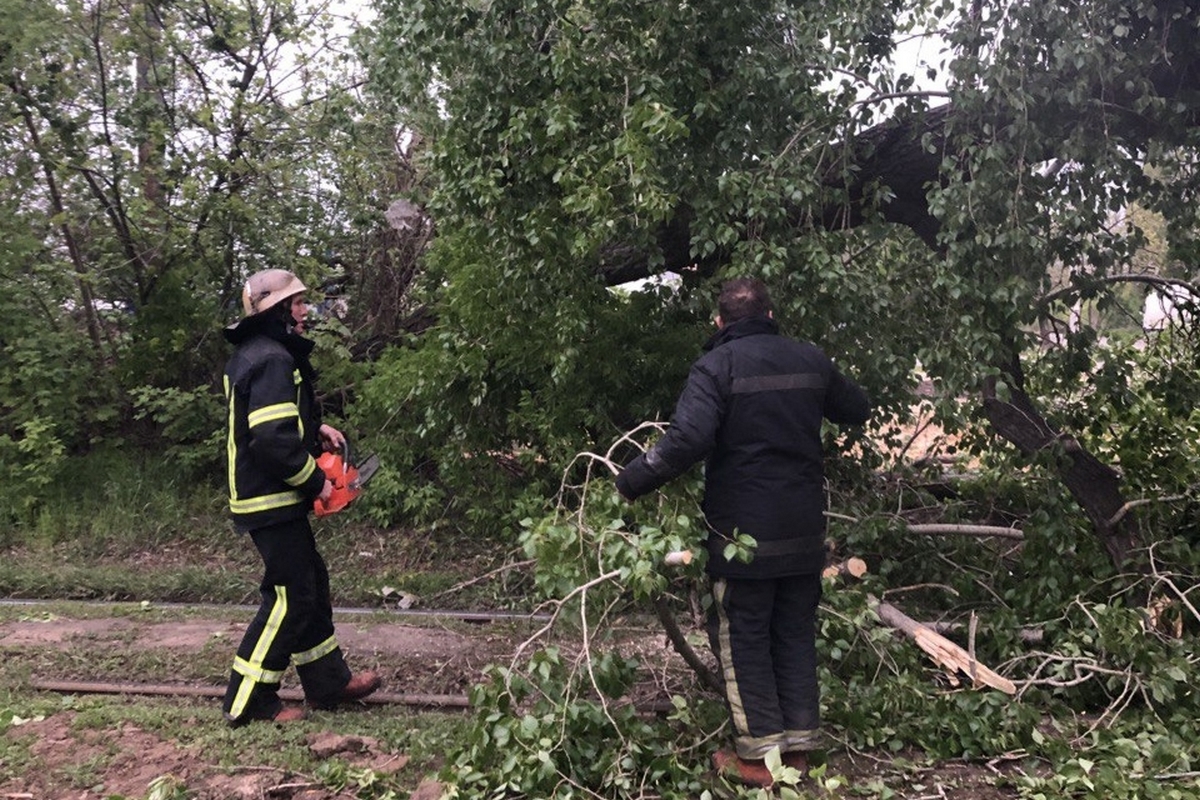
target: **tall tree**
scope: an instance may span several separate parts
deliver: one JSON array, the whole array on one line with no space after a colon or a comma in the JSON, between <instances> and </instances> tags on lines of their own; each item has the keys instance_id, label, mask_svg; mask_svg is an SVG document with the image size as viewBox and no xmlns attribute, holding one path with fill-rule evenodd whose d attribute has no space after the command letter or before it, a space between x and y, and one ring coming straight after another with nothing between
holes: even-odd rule
<instances>
[{"instance_id":1,"label":"tall tree","mask_svg":"<svg viewBox=\"0 0 1200 800\"><path fill-rule=\"evenodd\" d=\"M240 285L248 272L271 266L289 267L316 283L326 274L329 255L354 234L356 209L348 209L339 194L329 126L330 109L352 120L357 62L324 3L281 0L229 3L210 0L98 0L90 2L0 4L6 23L0 42L4 119L0 155L19 194L21 213L43 237L45 264L66 266L75 276L75 293L42 298L47 315L56 316L65 305L81 314L94 355L93 369L127 389L143 385L187 389L209 383L220 360L219 338L212 331L235 308ZM17 281L9 291L32 294L46 287Z\"/></svg>"},{"instance_id":2,"label":"tall tree","mask_svg":"<svg viewBox=\"0 0 1200 800\"><path fill-rule=\"evenodd\" d=\"M0 319L0 461L4 462L5 506L16 515L38 502L40 486L52 481L68 456L105 441L131 441L166 450L201 476L215 475L221 452L209 441L221 425L219 373L227 352L218 329L240 313L240 286L250 272L269 267L291 268L319 292L338 261L356 264L381 229L389 195L386 182L362 178L394 170L398 159L385 118L367 115L361 94L362 70L350 42L351 21L334 17L324 0L68 0L64 2L0 1L0 179L6 212L0 222L0 274L5 312Z\"/></svg>"},{"instance_id":3,"label":"tall tree","mask_svg":"<svg viewBox=\"0 0 1200 800\"><path fill-rule=\"evenodd\" d=\"M1052 322L1057 300L1102 294L1144 241L1133 216L1113 213L1139 204L1165 216L1177 264L1187 264L1195 230L1193 180L1197 11L1178 0L1088 1L1066 14L1044 4L985 2L936 7L946 20L948 103L935 107L892 62L894 35L934 6L888 3L814 5L776 0L745 3L489 2L446 4L381 2L383 63L377 73L429 137L434 184L427 201L440 233L430 260L454 340L489 342L486 362L442 344L467 370L475 409L481 398L515 409L522 392L504 386L535 351L560 354L542 363L552 376L590 339L605 341L594 325L618 303L602 286L671 270L682 273L686 292L707 278L735 272L756 272L775 284L792 330L824 340L859 368L886 410L902 414L912 367L929 370L945 395L974 392L997 434L1057 470L1117 565L1139 538L1116 470L1093 455L1075 432L1061 430L1025 382L1032 335ZM1077 328L1068 345L1083 354L1098 337ZM642 344L622 343L628 363L644 356ZM515 319L528 321L519 342L506 335ZM595 372L594 362L579 361L565 368ZM497 412L496 432L516 433ZM618 378L612 390L626 396L632 386Z\"/></svg>"}]
</instances>

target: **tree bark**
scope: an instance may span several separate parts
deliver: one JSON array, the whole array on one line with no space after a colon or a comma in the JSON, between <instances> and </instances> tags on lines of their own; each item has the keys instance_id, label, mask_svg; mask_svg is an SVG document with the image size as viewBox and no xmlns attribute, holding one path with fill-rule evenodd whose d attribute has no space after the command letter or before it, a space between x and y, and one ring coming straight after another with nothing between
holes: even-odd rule
<instances>
[{"instance_id":1,"label":"tree bark","mask_svg":"<svg viewBox=\"0 0 1200 800\"><path fill-rule=\"evenodd\" d=\"M670 609L666 596L659 594L654 599L655 611L668 637L676 651L696 674L703 684L720 695L724 695L724 685L722 680L710 669L691 646Z\"/></svg>"},{"instance_id":2,"label":"tree bark","mask_svg":"<svg viewBox=\"0 0 1200 800\"><path fill-rule=\"evenodd\" d=\"M1126 515L1117 515L1125 505L1119 474L1088 451L1072 436L1056 429L1042 416L1026 393L1018 386L1010 386L1008 398L998 399L992 380L984 390L983 409L994 430L1030 458L1055 447L1060 448L1059 474L1065 486L1088 518L1114 566L1121 566L1138 543L1138 537Z\"/></svg>"}]
</instances>

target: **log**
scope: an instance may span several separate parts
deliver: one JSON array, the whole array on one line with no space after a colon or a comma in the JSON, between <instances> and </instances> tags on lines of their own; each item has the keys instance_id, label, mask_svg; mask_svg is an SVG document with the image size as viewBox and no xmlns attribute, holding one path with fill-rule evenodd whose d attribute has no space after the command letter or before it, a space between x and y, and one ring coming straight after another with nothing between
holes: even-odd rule
<instances>
[{"instance_id":1,"label":"log","mask_svg":"<svg viewBox=\"0 0 1200 800\"><path fill-rule=\"evenodd\" d=\"M838 563L827 566L822 572L822 576L827 578L838 577L851 577L855 579L861 579L868 571L868 566L863 559L856 557L850 557ZM669 552L664 558L664 564L668 566L687 566L693 559L693 552L688 550Z\"/></svg>"},{"instance_id":2,"label":"log","mask_svg":"<svg viewBox=\"0 0 1200 800\"><path fill-rule=\"evenodd\" d=\"M156 684L129 682L98 682L32 679L29 684L31 689L68 694L110 694L179 697L222 698L227 690L224 686L204 686L169 684ZM366 704L393 704L450 708L470 708L470 699L464 695L400 694L377 692L357 701ZM282 700L301 701L305 698L302 689L284 688L277 693Z\"/></svg>"},{"instance_id":3,"label":"log","mask_svg":"<svg viewBox=\"0 0 1200 800\"><path fill-rule=\"evenodd\" d=\"M682 551L673 551L668 553L664 558L664 563L669 566L685 566L691 563L694 554L689 550Z\"/></svg>"},{"instance_id":4,"label":"log","mask_svg":"<svg viewBox=\"0 0 1200 800\"><path fill-rule=\"evenodd\" d=\"M880 619L883 623L904 633L912 639L939 664L953 674L962 673L971 679L973 686L986 685L1010 695L1016 694L1015 684L979 662L966 650L909 617L891 604L870 598Z\"/></svg>"},{"instance_id":5,"label":"log","mask_svg":"<svg viewBox=\"0 0 1200 800\"><path fill-rule=\"evenodd\" d=\"M994 537L1022 541L1024 537L1022 531L1016 528L995 526L960 524L911 524L907 526L908 530L913 533L936 535L959 535L981 537Z\"/></svg>"},{"instance_id":6,"label":"log","mask_svg":"<svg viewBox=\"0 0 1200 800\"><path fill-rule=\"evenodd\" d=\"M828 565L822 572L822 577L826 578L845 577L850 577L856 579L860 579L868 572L868 567L866 563L863 559L856 557L850 557L838 563Z\"/></svg>"}]
</instances>

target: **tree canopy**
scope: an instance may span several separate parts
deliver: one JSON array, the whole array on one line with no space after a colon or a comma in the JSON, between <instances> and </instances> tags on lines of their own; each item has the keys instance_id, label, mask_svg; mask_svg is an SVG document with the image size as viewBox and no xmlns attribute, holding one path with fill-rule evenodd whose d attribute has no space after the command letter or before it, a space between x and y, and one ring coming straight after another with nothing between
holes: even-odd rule
<instances>
[{"instance_id":1,"label":"tree canopy","mask_svg":"<svg viewBox=\"0 0 1200 800\"><path fill-rule=\"evenodd\" d=\"M871 390L884 420L907 415L918 368L931 377L943 399L973 396L997 435L1056 470L1116 565L1140 539L1118 467L1093 453L1108 446L1060 426L1056 398L1037 398L1027 373L1049 366L1078 370L1104 334L1087 321L1061 325L1065 308L1116 302L1121 284L1191 279L1197 15L1187 3L1087 2L1068 15L1043 4L811 4L786 2L646 4L557 2L381 3L377 79L428 140L427 181L418 197L439 228L428 262L431 288L447 323L441 346L474 400L430 427L442 441L466 417L489 438L541 446L519 409L537 385L539 414L559 403L555 387L575 382L563 401L592 439L668 405L638 370L649 359L660 360L661 314L671 307L703 320L713 279L745 272L765 277L777 293L789 332L825 343ZM896 40L936 22L946 43L941 61L927 67L946 83L946 97L931 98L893 59ZM646 306L605 290L616 282L670 272L681 275L682 289ZM1036 345L1047 330L1076 358L1056 361ZM621 369L598 369L597 352L622 352ZM593 421L597 384L617 403ZM678 355L659 368L679 370ZM1160 231L1151 243L1146 218Z\"/></svg>"},{"instance_id":2,"label":"tree canopy","mask_svg":"<svg viewBox=\"0 0 1200 800\"><path fill-rule=\"evenodd\" d=\"M374 21L348 35L326 4L306 0L0 0L0 271L6 290L0 297L0 505L12 525L33 525L63 462L113 442L213 484L221 471L220 328L237 315L238 288L250 272L274 266L297 271L329 314L315 332L325 409L385 465L354 513L373 525L457 526L536 566L531 585L560 609L579 610L591 658L574 660L549 647L480 686L475 739L448 768L462 796L496 797L495 774L530 797L611 788L611 796L699 796L696 765L677 759L680 740L700 748L714 733L710 705L682 700L659 726L610 701L628 688L637 664L598 640L602 619L628 603L667 608L693 590L698 571L667 573L663 557L703 536L695 473L634 508L611 491L611 470L657 434L712 323L714 288L731 275L758 275L770 285L784 332L819 343L870 392L876 412L866 431L827 431L831 541L872 563L864 591L834 593L821 631L833 719L852 747L915 746L943 758L1024 752L1067 769L1021 774L1026 796L1183 797L1155 776L1193 775L1195 586L1200 460L1196 311L1200 11L1184 0L1080 0L1068 8L1027 1L901 2L478 0L377 0ZM898 586L948 622L987 613L992 625L977 654L1022 684L1018 700L932 686L920 661L868 631L879 613L868 597ZM926 64L904 64L897 43L930 33L938 43ZM1176 312L1154 331L1142 324L1144 300L1169 297ZM1017 651L1027 623L1047 638L1047 651ZM915 457L915 439L936 428L939 447ZM917 535L928 529L983 535L943 541ZM1082 742L1112 762L1100 779Z\"/></svg>"},{"instance_id":3,"label":"tree canopy","mask_svg":"<svg viewBox=\"0 0 1200 800\"><path fill-rule=\"evenodd\" d=\"M481 688L477 736L447 770L464 796L491 796L498 771L515 791L550 794L598 787L632 797L648 782L659 796L698 796L676 755L712 730L681 700L659 739L612 702L633 669L619 651L600 648L601 619L625 596L662 602L687 590L662 570L662 555L701 536L693 479L671 487L648 506L628 507L604 488L609 474L648 434L637 423L664 417L711 320L713 289L726 276L753 274L769 282L785 332L819 342L871 392L877 414L866 436L829 434L831 533L840 548L865 555L880 572L870 591L908 585L927 613L959 618L985 608L992 621L982 659L1003 659L1029 703L954 691L934 697L873 643L862 593L831 593L832 618L823 631L831 712L850 741L876 747L883 737L945 755L1020 750L1047 758L1059 779L1019 778L1027 796L1186 796L1146 776L1191 769L1181 740L1152 755L1136 738L1191 706L1182 638L1165 644L1152 629L1156 596L1189 605L1181 586L1194 585L1197 418L1185 398L1199 386L1191 302L1165 331L1143 330L1142 302L1152 288L1194 298L1197 10L1186 2L971 3L637 2L380 0L373 79L422 137L422 182L409 197L437 225L420 291L438 319L411 349L394 349L378 362L355 407L366 427L389 431L390 460L416 478L390 487L412 512L509 526L558 610L575 609L589 641L585 669L551 647ZM1096 746L1085 756L1052 753L1033 718L1053 708L1108 723L1134 704L1140 712L1093 739L1095 725L1071 740ZM927 68L946 88L930 93L896 59L896 41L934 26L946 47ZM1022 537L1016 551L992 542L956 545L913 540L926 522L961 533L961 523L986 523ZM906 458L921 413L933 413L952 443L923 461ZM1016 627L1036 618L1055 639L1052 654L1016 654ZM671 279L644 292L615 287L650 276ZM1151 638L1173 667L1148 670ZM1132 776L1129 759L1159 765ZM1104 778L1090 781L1097 757L1106 761Z\"/></svg>"},{"instance_id":4,"label":"tree canopy","mask_svg":"<svg viewBox=\"0 0 1200 800\"><path fill-rule=\"evenodd\" d=\"M29 482L52 480L59 457L119 438L167 442L203 476L219 462L211 441L220 426L217 377L226 352L218 329L237 315L240 288L249 272L275 266L292 269L316 288L331 277L347 278L341 265L386 260L376 223L383 213L376 199L398 167L392 128L366 118L369 108L356 89L363 76L346 40L348 33L322 5L276 0L243 4L131 0L124 2L0 2L0 109L3 113L0 159L5 207L1 261L6 312L0 325L6 363L0 383L0 448L12 491L11 510L37 502Z\"/></svg>"}]
</instances>

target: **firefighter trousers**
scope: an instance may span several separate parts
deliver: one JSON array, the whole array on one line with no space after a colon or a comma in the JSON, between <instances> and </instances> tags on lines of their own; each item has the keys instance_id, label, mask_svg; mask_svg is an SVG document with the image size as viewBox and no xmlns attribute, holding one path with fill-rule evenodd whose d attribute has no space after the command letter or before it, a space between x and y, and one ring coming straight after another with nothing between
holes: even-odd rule
<instances>
[{"instance_id":1,"label":"firefighter trousers","mask_svg":"<svg viewBox=\"0 0 1200 800\"><path fill-rule=\"evenodd\" d=\"M264 572L260 586L261 602L239 645L222 707L228 720L272 718L281 706L278 693L282 677L289 664L294 664L308 704L318 707L332 707L352 676L335 637L327 566L318 551L309 519L303 517L249 532L263 560Z\"/></svg>"},{"instance_id":2,"label":"firefighter trousers","mask_svg":"<svg viewBox=\"0 0 1200 800\"><path fill-rule=\"evenodd\" d=\"M740 758L759 759L776 746L783 752L812 750L820 745L820 715L816 649L816 615L821 595L821 576L817 574L767 579L715 578L712 583L713 601L708 620L708 634L724 682L726 703L733 723L735 748Z\"/></svg>"}]
</instances>

